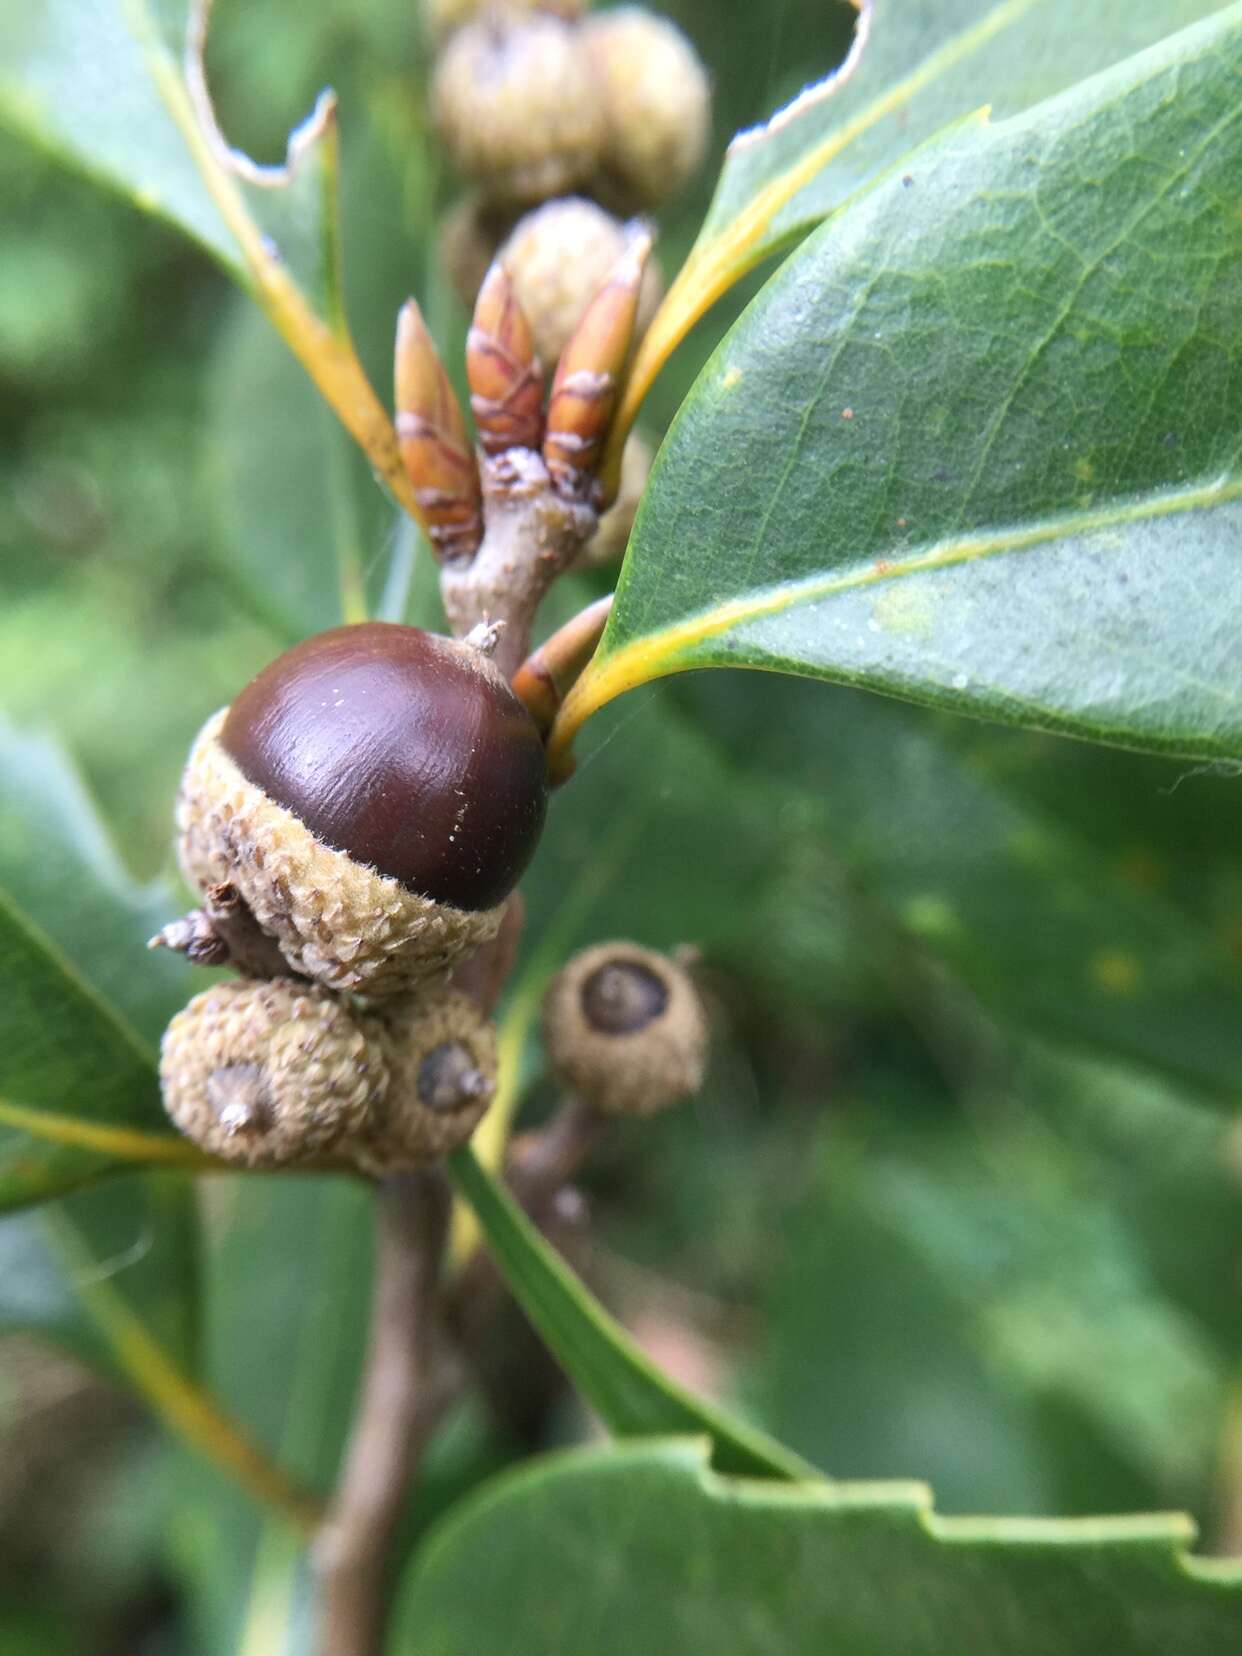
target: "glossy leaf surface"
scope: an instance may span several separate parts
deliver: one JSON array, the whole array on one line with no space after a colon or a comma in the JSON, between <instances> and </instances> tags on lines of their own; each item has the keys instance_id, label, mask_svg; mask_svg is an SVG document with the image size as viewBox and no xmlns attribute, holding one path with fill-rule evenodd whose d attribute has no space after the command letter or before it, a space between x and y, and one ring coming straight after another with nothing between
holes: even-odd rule
<instances>
[{"instance_id":1,"label":"glossy leaf surface","mask_svg":"<svg viewBox=\"0 0 1242 1656\"><path fill-rule=\"evenodd\" d=\"M1236 278L1242 238L1235 183L1242 160L1242 9L1237 6L1014 121L959 131L811 238L763 290L704 371L665 443L635 530L608 631L595 661L562 712L557 745L600 703L655 676L705 665L758 667L838 679L1004 721L1061 729L1106 742L1212 756L1242 753L1242 697L1235 644L1242 618L1235 552L1242 523L1241 297Z\"/></svg>"}]
</instances>

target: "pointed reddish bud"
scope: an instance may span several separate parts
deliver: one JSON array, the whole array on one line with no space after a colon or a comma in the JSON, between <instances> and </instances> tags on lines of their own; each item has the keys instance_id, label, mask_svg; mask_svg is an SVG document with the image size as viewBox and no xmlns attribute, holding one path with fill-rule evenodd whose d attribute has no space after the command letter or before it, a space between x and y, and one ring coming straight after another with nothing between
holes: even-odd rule
<instances>
[{"instance_id":1,"label":"pointed reddish bud","mask_svg":"<svg viewBox=\"0 0 1242 1656\"><path fill-rule=\"evenodd\" d=\"M473 556L482 538L481 493L478 469L463 413L416 302L411 298L402 308L398 319L395 354L396 429L401 455L435 553L441 561L458 562Z\"/></svg>"},{"instance_id":2,"label":"pointed reddish bud","mask_svg":"<svg viewBox=\"0 0 1242 1656\"><path fill-rule=\"evenodd\" d=\"M480 289L466 346L466 366L472 406L481 447L492 456L516 447L538 449L543 429L543 374L535 353L530 326L517 298L508 272L501 263L494 261Z\"/></svg>"},{"instance_id":3,"label":"pointed reddish bud","mask_svg":"<svg viewBox=\"0 0 1242 1656\"><path fill-rule=\"evenodd\" d=\"M549 402L542 457L559 491L576 499L591 493L593 474L601 454L617 396L620 379L633 338L643 270L653 242L648 229L637 229L604 287L590 303L560 359Z\"/></svg>"},{"instance_id":4,"label":"pointed reddish bud","mask_svg":"<svg viewBox=\"0 0 1242 1656\"><path fill-rule=\"evenodd\" d=\"M527 658L512 679L512 688L528 709L543 734L549 730L566 695L594 654L603 634L613 602L613 594L608 594L585 608L559 629Z\"/></svg>"}]
</instances>

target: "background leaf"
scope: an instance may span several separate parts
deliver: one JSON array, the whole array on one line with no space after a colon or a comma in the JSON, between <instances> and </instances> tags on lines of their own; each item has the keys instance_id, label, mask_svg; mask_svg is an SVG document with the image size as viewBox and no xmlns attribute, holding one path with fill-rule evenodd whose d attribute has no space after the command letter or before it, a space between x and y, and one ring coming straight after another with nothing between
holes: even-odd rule
<instances>
[{"instance_id":1,"label":"background leaf","mask_svg":"<svg viewBox=\"0 0 1242 1656\"><path fill-rule=\"evenodd\" d=\"M55 0L37 7L7 6L0 20L0 112L6 122L129 197L144 210L162 215L196 240L236 277L245 280L240 252L198 170L152 74L152 62L172 68L183 45L185 5L156 12L143 0L129 9L113 0Z\"/></svg>"},{"instance_id":2,"label":"background leaf","mask_svg":"<svg viewBox=\"0 0 1242 1656\"><path fill-rule=\"evenodd\" d=\"M126 876L77 779L52 747L9 733L0 746L3 804L0 808L0 972L6 985L0 1034L0 1205L13 1206L50 1196L122 1163L125 1129L135 1129L153 1159L162 1153L169 1163L193 1161L192 1149L171 1130L160 1104L153 1043L171 1012L188 997L192 974L180 960L168 962L152 956L144 945L153 928L175 912L167 888L138 889ZM91 1148L92 1130L118 1141L117 1155Z\"/></svg>"},{"instance_id":3,"label":"background leaf","mask_svg":"<svg viewBox=\"0 0 1242 1656\"><path fill-rule=\"evenodd\" d=\"M781 269L718 350L668 436L635 529L609 628L593 664L562 712L559 743L600 703L653 676L703 665L741 665L832 677L979 714L1136 746L1207 755L1242 753L1233 547L1242 518L1236 355L1242 297L1236 278L1242 235L1230 181L1242 157L1242 124L1233 90L1242 60L1242 12L1236 7L1024 117L957 136L819 232Z\"/></svg>"},{"instance_id":4,"label":"background leaf","mask_svg":"<svg viewBox=\"0 0 1242 1656\"><path fill-rule=\"evenodd\" d=\"M507 1478L476 1497L442 1528L406 1581L392 1651L415 1637L429 1656L459 1650L467 1624L473 1650L558 1656L588 1646L600 1656L640 1648L653 1654L718 1647L745 1656L774 1648L805 1653L837 1648L864 1656L941 1656L945 1650L986 1649L1000 1656L1042 1656L1051 1648L1070 1656L1106 1649L1118 1656L1153 1652L1232 1652L1242 1626L1242 1590L1237 1569L1189 1568L1181 1555L1194 1531L1179 1517L1039 1523L936 1518L919 1485L761 1486L712 1476L697 1444L666 1443L558 1457ZM477 1591L479 1558L488 1559L487 1591Z\"/></svg>"},{"instance_id":5,"label":"background leaf","mask_svg":"<svg viewBox=\"0 0 1242 1656\"><path fill-rule=\"evenodd\" d=\"M448 1165L459 1194L468 1202L512 1293L568 1374L610 1429L620 1436L648 1436L696 1427L709 1435L715 1465L757 1477L785 1479L813 1476L813 1469L759 1431L665 1377L593 1298L589 1291L540 1234L504 1186L484 1170L467 1145L450 1155Z\"/></svg>"},{"instance_id":6,"label":"background leaf","mask_svg":"<svg viewBox=\"0 0 1242 1656\"><path fill-rule=\"evenodd\" d=\"M1200 1266L1234 1269L1242 1232L1217 1202L1231 1193L1222 1153L1226 1130L1163 1088L1132 1078L1106 1146L1093 1141L1102 1078L1097 1070L1042 1054L1001 1086L974 1086L957 1110L924 1095L920 1112L898 1101L921 1083L894 1065L856 1080L821 1134L818 1167L807 1183L770 1305L768 1336L756 1361L759 1413L787 1439L843 1477L920 1475L932 1482L943 1510L1039 1513L1194 1503L1213 1477L1234 1358L1152 1267L1169 1226L1190 1226ZM1207 1199L1202 1222L1190 1219L1159 1170L1179 1132L1184 1136L1176 1177L1187 1202ZM823 1376L812 1405L804 1379L808 1371ZM913 1347L921 1353L917 1366L900 1360Z\"/></svg>"}]
</instances>

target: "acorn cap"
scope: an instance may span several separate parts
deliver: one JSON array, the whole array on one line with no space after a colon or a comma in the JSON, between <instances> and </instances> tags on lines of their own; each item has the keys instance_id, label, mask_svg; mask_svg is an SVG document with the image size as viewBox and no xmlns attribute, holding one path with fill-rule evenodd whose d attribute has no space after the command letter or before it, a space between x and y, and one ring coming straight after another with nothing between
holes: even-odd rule
<instances>
[{"instance_id":1,"label":"acorn cap","mask_svg":"<svg viewBox=\"0 0 1242 1656\"><path fill-rule=\"evenodd\" d=\"M341 1142L359 1134L382 1103L389 1081L384 1048L376 1028L322 988L285 979L222 982L201 994L171 1020L162 1041L160 1071L165 1109L180 1131L213 1155L249 1166L274 1166L321 1160Z\"/></svg>"},{"instance_id":2,"label":"acorn cap","mask_svg":"<svg viewBox=\"0 0 1242 1656\"><path fill-rule=\"evenodd\" d=\"M458 29L447 42L433 78L432 99L436 121L455 164L492 199L534 202L562 193L591 176L599 157L604 134L604 117L595 69L584 47L579 26L543 12L517 16L496 11Z\"/></svg>"},{"instance_id":3,"label":"acorn cap","mask_svg":"<svg viewBox=\"0 0 1242 1656\"><path fill-rule=\"evenodd\" d=\"M646 1116L661 1111L697 1091L703 1081L708 1035L702 1004L688 973L668 957L627 942L610 942L577 953L551 983L543 1004L543 1038L552 1069L565 1086L605 1113Z\"/></svg>"},{"instance_id":4,"label":"acorn cap","mask_svg":"<svg viewBox=\"0 0 1242 1656\"><path fill-rule=\"evenodd\" d=\"M553 370L589 304L605 284L628 245L629 234L624 224L597 204L582 197L572 196L550 201L521 218L501 248L499 256L509 272L519 302L533 332L536 351L548 373ZM655 259L649 259L643 273L635 332L640 337L652 319L663 295L663 282Z\"/></svg>"},{"instance_id":5,"label":"acorn cap","mask_svg":"<svg viewBox=\"0 0 1242 1656\"><path fill-rule=\"evenodd\" d=\"M670 199L690 180L704 159L711 133L711 96L708 76L691 42L675 24L638 6L625 6L589 17L582 26L582 39L602 85L606 122L603 161L629 194L631 208L656 206Z\"/></svg>"},{"instance_id":6,"label":"acorn cap","mask_svg":"<svg viewBox=\"0 0 1242 1656\"><path fill-rule=\"evenodd\" d=\"M467 1141L485 1113L495 1092L497 1065L495 1032L473 999L441 985L429 986L407 1000L385 1003L378 1018L391 1080L384 1105L372 1127L366 1161L377 1172L427 1164Z\"/></svg>"},{"instance_id":7,"label":"acorn cap","mask_svg":"<svg viewBox=\"0 0 1242 1656\"><path fill-rule=\"evenodd\" d=\"M442 974L497 933L506 904L469 912L415 893L397 880L324 844L300 819L246 779L218 739L229 710L224 709L207 721L194 746L181 784L176 811L179 859L186 878L203 891L227 882L235 887L262 930L276 940L291 969L336 990L379 996L407 991L413 984Z\"/></svg>"}]
</instances>

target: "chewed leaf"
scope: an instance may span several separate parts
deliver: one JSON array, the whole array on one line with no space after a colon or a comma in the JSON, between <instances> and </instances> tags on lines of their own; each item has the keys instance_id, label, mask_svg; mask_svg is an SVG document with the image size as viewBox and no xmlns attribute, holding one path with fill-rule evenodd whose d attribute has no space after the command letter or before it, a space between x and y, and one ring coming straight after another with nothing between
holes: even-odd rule
<instances>
[{"instance_id":1,"label":"chewed leaf","mask_svg":"<svg viewBox=\"0 0 1242 1656\"><path fill-rule=\"evenodd\" d=\"M203 62L212 0L158 4L153 0L49 0L35 7L9 7L0 21L0 119L191 235L250 291L369 459L382 482L412 516L420 516L398 454L391 420L369 383L349 337L341 294L336 100L325 92L311 116L293 134L284 166L261 168L229 146L215 120Z\"/></svg>"},{"instance_id":2,"label":"chewed leaf","mask_svg":"<svg viewBox=\"0 0 1242 1656\"><path fill-rule=\"evenodd\" d=\"M1152 44L1170 32L1222 9L1223 0L1065 0L860 0L851 48L838 68L803 92L764 124L737 135L729 149L713 201L689 258L671 288L636 359L617 426L625 431L668 355L716 299L757 263L783 248L883 176L914 148L971 111L987 106L997 120L1014 115ZM854 0L841 0L841 9L854 10Z\"/></svg>"},{"instance_id":3,"label":"chewed leaf","mask_svg":"<svg viewBox=\"0 0 1242 1656\"><path fill-rule=\"evenodd\" d=\"M418 1554L403 1587L393 1648L443 1656L461 1649L462 1605L470 1604L470 1649L478 1656L568 1656L589 1649L593 1656L679 1656L688 1651L867 1656L931 1656L986 1651L991 1656L1152 1656L1231 1656L1242 1638L1242 1570L1236 1561L1205 1561L1188 1556L1195 1526L1179 1513L1080 1520L966 1519L937 1516L927 1487L912 1483L781 1485L718 1476L708 1468L702 1444L681 1440L555 1455L491 1482L458 1508ZM479 1560L487 1559L487 1592L479 1592Z\"/></svg>"},{"instance_id":4,"label":"chewed leaf","mask_svg":"<svg viewBox=\"0 0 1242 1656\"><path fill-rule=\"evenodd\" d=\"M565 703L551 742L557 754L590 710L652 677L703 666L758 667L853 683L960 711L1136 748L1207 757L1242 756L1242 695L1236 643L1242 615L1236 556L1242 501L1238 174L1242 168L1242 7L1234 6L1019 118L960 129L823 227L779 271L726 339L685 402L653 472L600 651Z\"/></svg>"}]
</instances>

